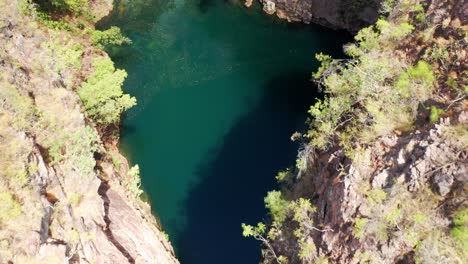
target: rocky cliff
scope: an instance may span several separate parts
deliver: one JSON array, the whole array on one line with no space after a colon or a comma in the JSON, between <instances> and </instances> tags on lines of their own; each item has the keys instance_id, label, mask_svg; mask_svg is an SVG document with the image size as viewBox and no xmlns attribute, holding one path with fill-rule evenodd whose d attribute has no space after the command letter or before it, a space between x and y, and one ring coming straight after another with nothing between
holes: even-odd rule
<instances>
[{"instance_id":1,"label":"rocky cliff","mask_svg":"<svg viewBox=\"0 0 468 264\"><path fill-rule=\"evenodd\" d=\"M99 1L79 2L80 5L89 7L86 20L80 20L70 13L58 20L52 20L43 14L35 3L27 0L0 0L0 223L0 263L162 263L178 263L170 244L151 213L150 207L139 199L135 193L138 188L137 169L130 170L124 157L120 155L116 146L115 126L105 127L94 122L85 112L77 91L97 68L91 62L97 58L108 61L107 54L90 44L87 30L93 31L93 23L109 12L112 5L111 1ZM78 2L64 1L69 4Z\"/></svg>"},{"instance_id":2,"label":"rocky cliff","mask_svg":"<svg viewBox=\"0 0 468 264\"><path fill-rule=\"evenodd\" d=\"M296 166L278 174L281 190L269 192L264 202L270 213L270 220L255 226L243 225L245 235L263 241L263 263L466 263L468 259L468 206L467 202L468 164L468 109L467 42L468 4L464 1L424 0L384 1L382 13L389 17L379 19L375 25L363 29L356 34L355 43L344 46L349 59L336 60L322 54L317 57L323 65L314 76L318 85L324 92L324 98L311 107L310 130L304 134L296 133L293 138L302 142Z\"/></svg>"},{"instance_id":3,"label":"rocky cliff","mask_svg":"<svg viewBox=\"0 0 468 264\"><path fill-rule=\"evenodd\" d=\"M363 1L349 0L261 0L265 11L269 14L275 14L280 18L286 19L291 22L316 23L328 27L336 29L345 29L354 32L365 26L374 23L377 19L381 0L367 0Z\"/></svg>"}]
</instances>

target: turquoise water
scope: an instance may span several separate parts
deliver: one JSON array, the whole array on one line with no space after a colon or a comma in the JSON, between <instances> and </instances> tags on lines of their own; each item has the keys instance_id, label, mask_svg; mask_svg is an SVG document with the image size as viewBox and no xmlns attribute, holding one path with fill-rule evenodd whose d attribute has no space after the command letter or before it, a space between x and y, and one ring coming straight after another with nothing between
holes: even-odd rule
<instances>
[{"instance_id":1,"label":"turquoise water","mask_svg":"<svg viewBox=\"0 0 468 264\"><path fill-rule=\"evenodd\" d=\"M277 187L274 178L276 172L294 163L297 146L288 139L295 130L304 130L307 109L317 95L316 88L309 80L311 72L317 68L314 53L322 52L340 55L342 43L348 40L346 34L329 31L318 27L289 24L266 15L257 8L246 9L239 2L210 0L192 1L133 0L129 1L118 1L113 14L102 23L101 28L118 25L134 44L109 50L118 67L126 69L129 74L124 89L138 98L138 105L127 113L123 120L121 148L132 164L140 164L143 186L150 199L154 211L168 234L182 263L192 264L229 263L257 263L260 257L259 242L241 237L241 222L254 223L265 217L263 198L266 192Z\"/></svg>"}]
</instances>

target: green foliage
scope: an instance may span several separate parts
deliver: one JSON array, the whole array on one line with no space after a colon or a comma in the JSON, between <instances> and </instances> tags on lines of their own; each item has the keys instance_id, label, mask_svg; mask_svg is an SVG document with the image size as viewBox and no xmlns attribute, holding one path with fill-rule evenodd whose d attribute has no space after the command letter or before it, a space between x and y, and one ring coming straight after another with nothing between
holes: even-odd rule
<instances>
[{"instance_id":1,"label":"green foliage","mask_svg":"<svg viewBox=\"0 0 468 264\"><path fill-rule=\"evenodd\" d=\"M467 248L462 248L449 236L445 235L445 233L439 230L435 229L427 235L429 236L421 241L415 249L415 262L419 264L426 263L455 263L459 264L466 263L468 259Z\"/></svg>"},{"instance_id":2,"label":"green foliage","mask_svg":"<svg viewBox=\"0 0 468 264\"><path fill-rule=\"evenodd\" d=\"M396 86L404 98L420 98L427 99L431 92L433 87L434 75L431 66L427 63L423 61L419 61L415 67L410 67L407 72L403 72L399 77L396 83Z\"/></svg>"},{"instance_id":3,"label":"green foliage","mask_svg":"<svg viewBox=\"0 0 468 264\"><path fill-rule=\"evenodd\" d=\"M366 225L367 225L369 219L363 218L357 217L359 218L356 218L354 227L353 232L354 232L354 236L358 238L362 238L364 234Z\"/></svg>"},{"instance_id":4,"label":"green foliage","mask_svg":"<svg viewBox=\"0 0 468 264\"><path fill-rule=\"evenodd\" d=\"M312 205L309 199L299 198L298 200L294 201L292 201L289 205L293 213L293 220L299 223L299 224L304 223L312 224L313 223L312 218L312 214L316 212L316 207L312 206Z\"/></svg>"},{"instance_id":5,"label":"green foliage","mask_svg":"<svg viewBox=\"0 0 468 264\"><path fill-rule=\"evenodd\" d=\"M339 127L341 118L343 116L351 110L352 101L348 98L344 97L326 97L323 101L319 100L309 109L309 114L314 117L313 124L312 122L313 129L309 130L308 136L311 140L312 145L320 149L326 149L331 142L331 137Z\"/></svg>"},{"instance_id":6,"label":"green foliage","mask_svg":"<svg viewBox=\"0 0 468 264\"><path fill-rule=\"evenodd\" d=\"M312 206L310 200L302 198L299 199L290 203L289 206L293 214L293 220L298 223L298 228L294 232L298 242L299 248L299 252L298 254L299 258L308 263L316 258L316 248L315 244L310 236L309 236L311 231L316 230L313 226L313 215L316 211L316 208Z\"/></svg>"},{"instance_id":7,"label":"green foliage","mask_svg":"<svg viewBox=\"0 0 468 264\"><path fill-rule=\"evenodd\" d=\"M284 221L286 219L287 213L288 202L282 198L282 195L280 191L270 191L264 199L265 205L267 209L268 209L271 215L273 220L276 224L281 225Z\"/></svg>"},{"instance_id":8,"label":"green foliage","mask_svg":"<svg viewBox=\"0 0 468 264\"><path fill-rule=\"evenodd\" d=\"M92 32L91 40L91 44L97 47L102 49L110 45L117 45L130 44L131 40L123 35L122 34L120 28L115 26L112 26L111 28L104 31L96 30Z\"/></svg>"},{"instance_id":9,"label":"green foliage","mask_svg":"<svg viewBox=\"0 0 468 264\"><path fill-rule=\"evenodd\" d=\"M279 171L275 178L280 183L286 183L288 184L292 182L294 177L294 175L291 171L290 169L287 169L283 171Z\"/></svg>"},{"instance_id":10,"label":"green foliage","mask_svg":"<svg viewBox=\"0 0 468 264\"><path fill-rule=\"evenodd\" d=\"M468 208L462 208L455 213L453 217L453 222L454 226L451 231L452 235L461 246L464 251L468 253Z\"/></svg>"},{"instance_id":11,"label":"green foliage","mask_svg":"<svg viewBox=\"0 0 468 264\"><path fill-rule=\"evenodd\" d=\"M279 263L280 264L285 264L289 263L289 262L288 258L282 255L280 256L279 256L277 260Z\"/></svg>"},{"instance_id":12,"label":"green foliage","mask_svg":"<svg viewBox=\"0 0 468 264\"><path fill-rule=\"evenodd\" d=\"M310 261L310 260L315 258L316 253L315 253L317 249L315 244L311 238L307 239L301 240L298 241L299 247L298 257L302 260L306 261Z\"/></svg>"},{"instance_id":13,"label":"green foliage","mask_svg":"<svg viewBox=\"0 0 468 264\"><path fill-rule=\"evenodd\" d=\"M364 28L361 30L356 34L355 39L359 45L353 44L346 46L346 53L351 56L354 57L358 57L362 55L366 52L379 48L379 36L378 32L375 31L373 26L369 26L371 27Z\"/></svg>"},{"instance_id":14,"label":"green foliage","mask_svg":"<svg viewBox=\"0 0 468 264\"><path fill-rule=\"evenodd\" d=\"M170 241L169 233L168 235L167 233L163 231L163 234L166 240L169 241Z\"/></svg>"},{"instance_id":15,"label":"green foliage","mask_svg":"<svg viewBox=\"0 0 468 264\"><path fill-rule=\"evenodd\" d=\"M242 233L244 237L255 237L262 236L266 231L266 225L260 222L256 224L258 225L257 226L253 226L242 223L241 226L243 231Z\"/></svg>"},{"instance_id":16,"label":"green foliage","mask_svg":"<svg viewBox=\"0 0 468 264\"><path fill-rule=\"evenodd\" d=\"M395 6L396 4L396 0L384 0L381 2L381 6L379 12L380 14L385 15L391 12Z\"/></svg>"},{"instance_id":17,"label":"green foliage","mask_svg":"<svg viewBox=\"0 0 468 264\"><path fill-rule=\"evenodd\" d=\"M36 4L31 1L33 0L19 0L18 2L18 6L22 14L28 15L30 16L36 13ZM6 7L2 6L0 1L0 6L1 10L5 10L4 8Z\"/></svg>"},{"instance_id":18,"label":"green foliage","mask_svg":"<svg viewBox=\"0 0 468 264\"><path fill-rule=\"evenodd\" d=\"M446 126L443 129L443 135L444 139L450 142L461 150L464 150L468 148L468 130L466 125L464 124L460 124L456 125Z\"/></svg>"},{"instance_id":19,"label":"green foliage","mask_svg":"<svg viewBox=\"0 0 468 264\"><path fill-rule=\"evenodd\" d=\"M380 189L373 189L367 193L367 198L369 202L373 204L378 204L383 202L387 197L387 196L386 192Z\"/></svg>"},{"instance_id":20,"label":"green foliage","mask_svg":"<svg viewBox=\"0 0 468 264\"><path fill-rule=\"evenodd\" d=\"M125 185L127 190L128 190L133 197L136 198L140 197L143 192L140 187L141 187L141 180L139 167L138 165L134 165L128 172L128 180Z\"/></svg>"},{"instance_id":21,"label":"green foliage","mask_svg":"<svg viewBox=\"0 0 468 264\"><path fill-rule=\"evenodd\" d=\"M411 25L405 22L398 24L394 24L383 19L379 19L376 24L377 29L381 32L381 37L388 40L393 41L398 41L409 35L414 29L414 26ZM386 43L390 43L392 42L388 42Z\"/></svg>"},{"instance_id":22,"label":"green foliage","mask_svg":"<svg viewBox=\"0 0 468 264\"><path fill-rule=\"evenodd\" d=\"M118 169L120 169L122 164L122 160L121 162L119 155L118 157L118 154L113 153L109 154L111 155L111 159L114 166Z\"/></svg>"},{"instance_id":23,"label":"green foliage","mask_svg":"<svg viewBox=\"0 0 468 264\"><path fill-rule=\"evenodd\" d=\"M413 215L413 221L417 224L421 224L428 220L427 219L428 217L426 215L418 213L418 214Z\"/></svg>"},{"instance_id":24,"label":"green foliage","mask_svg":"<svg viewBox=\"0 0 468 264\"><path fill-rule=\"evenodd\" d=\"M39 11L35 13L37 14L37 20L43 23L46 27L57 30L64 30L70 32L74 32L74 28L68 22L61 20L53 20L49 14L44 12Z\"/></svg>"},{"instance_id":25,"label":"green foliage","mask_svg":"<svg viewBox=\"0 0 468 264\"><path fill-rule=\"evenodd\" d=\"M318 79L324 75L326 70L328 70L333 62L333 60L331 56L321 53L315 55L316 59L321 63L321 65L317 71L317 72L313 74L313 78L316 79Z\"/></svg>"},{"instance_id":26,"label":"green foliage","mask_svg":"<svg viewBox=\"0 0 468 264\"><path fill-rule=\"evenodd\" d=\"M370 252L366 252L358 251L353 257L353 262L357 263L368 264L378 264L379 262L375 260L375 258Z\"/></svg>"},{"instance_id":27,"label":"green foliage","mask_svg":"<svg viewBox=\"0 0 468 264\"><path fill-rule=\"evenodd\" d=\"M13 195L10 193L1 192L3 193L0 193L0 224L4 224L3 223L12 219L20 215L21 215L21 207L19 203L15 200Z\"/></svg>"},{"instance_id":28,"label":"green foliage","mask_svg":"<svg viewBox=\"0 0 468 264\"><path fill-rule=\"evenodd\" d=\"M362 143L372 142L375 138L389 134L396 130L409 131L417 115L419 104L427 100L431 95L435 78L430 65L423 61L419 61L416 66L407 67L406 62L395 57L385 50L396 45L414 29L411 25L404 23L396 24L380 19L376 27L378 31L372 26L361 30L355 38L358 43L346 46L346 51L353 59L349 61L333 60L328 56L321 54L317 58L322 61L322 66L314 76L324 89L325 95L324 100L319 100L310 108L309 113L312 117L307 135L312 146L324 150L336 143L343 147L347 156L353 158L357 142Z\"/></svg>"},{"instance_id":29,"label":"green foliage","mask_svg":"<svg viewBox=\"0 0 468 264\"><path fill-rule=\"evenodd\" d=\"M437 123L439 121L440 115L444 113L445 112L444 109L439 108L435 106L431 106L430 109L430 114L429 119L431 123Z\"/></svg>"},{"instance_id":30,"label":"green foliage","mask_svg":"<svg viewBox=\"0 0 468 264\"><path fill-rule=\"evenodd\" d=\"M70 86L71 84L70 71L75 70L77 71L81 69L81 59L83 52L83 46L73 43L73 41L68 41L64 42L57 38L52 41L43 42L42 46L46 51L46 56L45 63L47 63L49 68L52 69L64 79L66 85Z\"/></svg>"},{"instance_id":31,"label":"green foliage","mask_svg":"<svg viewBox=\"0 0 468 264\"><path fill-rule=\"evenodd\" d=\"M401 220L402 216L402 213L400 209L398 208L393 209L390 213L385 216L386 221L390 224L397 225L397 223Z\"/></svg>"},{"instance_id":32,"label":"green foliage","mask_svg":"<svg viewBox=\"0 0 468 264\"><path fill-rule=\"evenodd\" d=\"M409 12L413 13L411 15L414 19L415 26L416 25L424 25L428 22L427 19L425 11L425 4L424 2L420 2L418 3L413 5L408 8L408 12Z\"/></svg>"},{"instance_id":33,"label":"green foliage","mask_svg":"<svg viewBox=\"0 0 468 264\"><path fill-rule=\"evenodd\" d=\"M80 15L86 10L89 8L88 4L88 0L36 0L36 1L41 9L45 11L50 13L55 12L62 13L66 12L70 12L76 15Z\"/></svg>"},{"instance_id":34,"label":"green foliage","mask_svg":"<svg viewBox=\"0 0 468 264\"><path fill-rule=\"evenodd\" d=\"M93 62L94 72L88 77L86 81L78 91L78 93L84 104L85 109L89 116L96 122L100 124L107 125L115 123L119 121L122 112L130 108L136 104L136 99L122 92L122 85L128 74L123 70L115 69L113 63L109 58L105 57L106 58L96 58Z\"/></svg>"},{"instance_id":35,"label":"green foliage","mask_svg":"<svg viewBox=\"0 0 468 264\"><path fill-rule=\"evenodd\" d=\"M97 145L98 137L95 131L87 126L72 133L66 133L54 138L50 138L47 143L48 148L49 160L50 164L55 164L64 160L80 173L85 175L92 174L94 169L95 161L93 157L93 152L97 150Z\"/></svg>"},{"instance_id":36,"label":"green foliage","mask_svg":"<svg viewBox=\"0 0 468 264\"><path fill-rule=\"evenodd\" d=\"M34 106L32 101L30 97L21 94L16 87L12 85L2 78L4 77L0 75L0 101L1 109L8 111L13 115L13 118L9 119L9 126L11 126L15 129L20 130L27 131L31 124L31 123L36 122L38 111Z\"/></svg>"},{"instance_id":37,"label":"green foliage","mask_svg":"<svg viewBox=\"0 0 468 264\"><path fill-rule=\"evenodd\" d=\"M300 157L296 159L296 163L295 167L299 170L303 169L303 165L304 167L306 160Z\"/></svg>"}]
</instances>

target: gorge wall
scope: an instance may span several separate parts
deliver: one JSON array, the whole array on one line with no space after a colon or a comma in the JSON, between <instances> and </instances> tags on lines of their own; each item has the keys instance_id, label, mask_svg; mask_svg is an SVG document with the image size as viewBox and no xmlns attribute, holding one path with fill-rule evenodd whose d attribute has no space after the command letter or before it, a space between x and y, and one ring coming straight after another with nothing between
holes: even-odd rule
<instances>
[{"instance_id":1,"label":"gorge wall","mask_svg":"<svg viewBox=\"0 0 468 264\"><path fill-rule=\"evenodd\" d=\"M112 7L112 0L82 2L65 1L66 4L79 3L80 13L88 15L86 20L69 13L58 22L52 20L39 11L39 6L28 0L0 0L0 175L0 263L169 263L178 263L170 243L161 230L148 205L140 200L134 192L139 186L136 167L129 171L126 159L120 155L116 144L118 131L117 126L103 127L89 118L85 111L77 92L97 69L95 60L106 61L106 76L112 77L116 72L105 52L91 45L88 32L92 32L94 23L109 12Z\"/></svg>"},{"instance_id":2,"label":"gorge wall","mask_svg":"<svg viewBox=\"0 0 468 264\"><path fill-rule=\"evenodd\" d=\"M354 43L345 46L345 51L349 57L344 60L336 60L324 55L317 56L323 65L314 76L318 85L325 93L325 97L310 108L310 130L303 134L295 133L293 138L302 142L296 166L278 174L280 190L269 192L265 199L265 206L270 212L270 219L255 226L244 225L244 235L263 241L263 263L467 263L468 206L467 201L468 150L467 53L468 4L464 1L424 0L383 1L382 12L387 17L379 19L377 23L358 32ZM294 7L308 1L299 1L285 7L276 0L278 7L292 10L299 15L296 20L302 20L305 16Z\"/></svg>"}]
</instances>

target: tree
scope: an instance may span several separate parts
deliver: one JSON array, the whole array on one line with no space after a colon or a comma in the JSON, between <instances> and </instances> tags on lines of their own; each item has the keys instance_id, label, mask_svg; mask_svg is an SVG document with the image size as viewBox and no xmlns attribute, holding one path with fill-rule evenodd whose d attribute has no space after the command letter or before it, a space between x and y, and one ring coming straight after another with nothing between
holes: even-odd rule
<instances>
[{"instance_id":1,"label":"tree","mask_svg":"<svg viewBox=\"0 0 468 264\"><path fill-rule=\"evenodd\" d=\"M264 200L266 208L269 209L271 215L275 224L280 225L283 223L286 218L286 217L288 202L282 198L282 195L280 191L270 191L267 195Z\"/></svg>"},{"instance_id":2,"label":"tree","mask_svg":"<svg viewBox=\"0 0 468 264\"><path fill-rule=\"evenodd\" d=\"M99 124L107 125L115 123L119 121L122 112L132 107L136 104L136 99L127 94L124 94L122 90L122 86L127 74L124 70L118 69L116 70L112 61L106 57L98 58L93 61L94 72L88 77L86 81L78 91L78 93L83 102L86 111L91 118Z\"/></svg>"},{"instance_id":3,"label":"tree","mask_svg":"<svg viewBox=\"0 0 468 264\"><path fill-rule=\"evenodd\" d=\"M266 225L260 222L255 226L247 225L243 222L241 226L243 230L243 233L242 233L244 237L252 237L260 241L265 244L268 248L271 255L276 261L279 264L287 263L287 259L283 256L277 256L273 248L266 237L265 238L266 230Z\"/></svg>"},{"instance_id":4,"label":"tree","mask_svg":"<svg viewBox=\"0 0 468 264\"><path fill-rule=\"evenodd\" d=\"M102 49L110 45L117 45L130 44L131 40L123 35L121 32L120 28L115 26L112 26L111 28L104 31L96 30L92 33L91 40L91 44L97 47Z\"/></svg>"}]
</instances>

